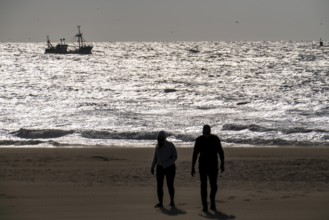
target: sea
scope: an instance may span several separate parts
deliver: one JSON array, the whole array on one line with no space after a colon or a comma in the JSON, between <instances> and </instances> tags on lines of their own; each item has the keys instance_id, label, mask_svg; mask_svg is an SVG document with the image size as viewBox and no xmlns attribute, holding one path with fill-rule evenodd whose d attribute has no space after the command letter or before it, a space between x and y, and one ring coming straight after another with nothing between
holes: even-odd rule
<instances>
[{"instance_id":1,"label":"sea","mask_svg":"<svg viewBox=\"0 0 329 220\"><path fill-rule=\"evenodd\" d=\"M94 47L91 55L61 54L45 54L46 43L0 43L0 147L40 147L44 148L73 147L153 147L156 142L157 133L161 130L166 131L170 141L181 147L192 147L196 137L201 135L203 125L210 124L213 133L219 136L224 147L271 147L284 146L329 147L329 42L324 42L325 46L320 48L318 41L264 41L208 42L99 42L92 43Z\"/></svg>"}]
</instances>

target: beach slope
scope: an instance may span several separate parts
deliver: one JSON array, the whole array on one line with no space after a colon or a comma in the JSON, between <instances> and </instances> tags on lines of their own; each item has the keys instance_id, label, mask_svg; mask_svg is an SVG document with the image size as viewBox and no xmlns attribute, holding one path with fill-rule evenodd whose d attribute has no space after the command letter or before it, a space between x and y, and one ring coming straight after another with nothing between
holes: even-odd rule
<instances>
[{"instance_id":1,"label":"beach slope","mask_svg":"<svg viewBox=\"0 0 329 220\"><path fill-rule=\"evenodd\" d=\"M122 148L117 147L101 148L59 148L49 149L27 148L13 148L9 147L0 149L0 219L14 220L19 219L30 220L59 219L63 220L112 219L169 219L173 217L177 219L288 219L300 219L324 220L329 218L329 150L324 148L290 148L286 147L272 148L224 148L226 156L226 171L218 179L219 189L216 200L218 211L205 213L201 211L201 206L198 175L192 179L190 175L192 148L177 148L178 152L177 171L175 183L176 189L176 208L170 209L167 190L165 190L165 206L162 210L153 207L157 202L155 177L151 175L150 170L154 149L148 148Z\"/></svg>"}]
</instances>

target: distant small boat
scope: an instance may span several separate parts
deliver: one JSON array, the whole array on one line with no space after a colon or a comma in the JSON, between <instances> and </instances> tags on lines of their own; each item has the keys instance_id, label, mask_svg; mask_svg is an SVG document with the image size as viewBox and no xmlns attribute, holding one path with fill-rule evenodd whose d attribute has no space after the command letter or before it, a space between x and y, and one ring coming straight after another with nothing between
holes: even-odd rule
<instances>
[{"instance_id":1,"label":"distant small boat","mask_svg":"<svg viewBox=\"0 0 329 220\"><path fill-rule=\"evenodd\" d=\"M198 46L195 47L187 50L190 52L193 53L200 53L200 51L198 47Z\"/></svg>"},{"instance_id":2,"label":"distant small boat","mask_svg":"<svg viewBox=\"0 0 329 220\"><path fill-rule=\"evenodd\" d=\"M87 46L81 32L80 31L80 26L78 26L78 34L74 35L77 39L78 45L79 43L78 48L77 48L73 50L68 50L68 46L65 42L65 39L60 39L61 42L54 47L51 43L49 39L49 36L47 36L47 48L45 49L45 53L62 54L89 54L93 53L91 51L93 47L94 46L88 45Z\"/></svg>"}]
</instances>

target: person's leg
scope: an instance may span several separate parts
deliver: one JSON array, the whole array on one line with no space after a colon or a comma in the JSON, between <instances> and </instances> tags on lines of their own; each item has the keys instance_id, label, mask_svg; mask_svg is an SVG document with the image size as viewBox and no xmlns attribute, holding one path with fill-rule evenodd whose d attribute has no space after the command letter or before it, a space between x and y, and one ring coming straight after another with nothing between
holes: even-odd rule
<instances>
[{"instance_id":1,"label":"person's leg","mask_svg":"<svg viewBox=\"0 0 329 220\"><path fill-rule=\"evenodd\" d=\"M157 192L159 203L155 206L158 207L162 207L163 205L163 190L164 174L164 170L161 166L157 166L156 169L157 188Z\"/></svg>"},{"instance_id":2,"label":"person's leg","mask_svg":"<svg viewBox=\"0 0 329 220\"><path fill-rule=\"evenodd\" d=\"M211 207L210 207L212 210L216 210L216 204L215 199L218 187L217 186L218 169L214 169L209 172L209 180L211 189L210 193L210 197Z\"/></svg>"},{"instance_id":3,"label":"person's leg","mask_svg":"<svg viewBox=\"0 0 329 220\"><path fill-rule=\"evenodd\" d=\"M166 177L167 185L170 197L170 206L175 206L174 199L175 192L174 185L174 181L176 172L176 168L175 165L169 166L171 167L166 168Z\"/></svg>"},{"instance_id":4,"label":"person's leg","mask_svg":"<svg viewBox=\"0 0 329 220\"><path fill-rule=\"evenodd\" d=\"M207 177L208 179L207 171L204 169L199 168L200 179L201 185L201 197L203 209L203 211L207 211L208 210L207 199Z\"/></svg>"}]
</instances>

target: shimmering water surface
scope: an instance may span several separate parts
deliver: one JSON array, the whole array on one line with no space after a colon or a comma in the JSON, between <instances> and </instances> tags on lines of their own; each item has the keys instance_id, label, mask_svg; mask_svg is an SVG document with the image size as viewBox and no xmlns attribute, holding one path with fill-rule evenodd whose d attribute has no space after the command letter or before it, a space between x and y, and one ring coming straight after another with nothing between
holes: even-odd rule
<instances>
[{"instance_id":1,"label":"shimmering water surface","mask_svg":"<svg viewBox=\"0 0 329 220\"><path fill-rule=\"evenodd\" d=\"M93 55L66 55L44 54L45 43L0 43L0 103L0 145L23 145L27 144L44 147L74 145L121 145L152 146L158 130L164 129L169 132L171 140L187 146L200 134L203 124L211 124L214 133L220 136L223 142L232 144L265 145L290 145L329 146L329 47L319 47L317 42L295 42L281 41L277 42L163 42L155 43L135 42L113 43L94 43Z\"/></svg>"}]
</instances>

